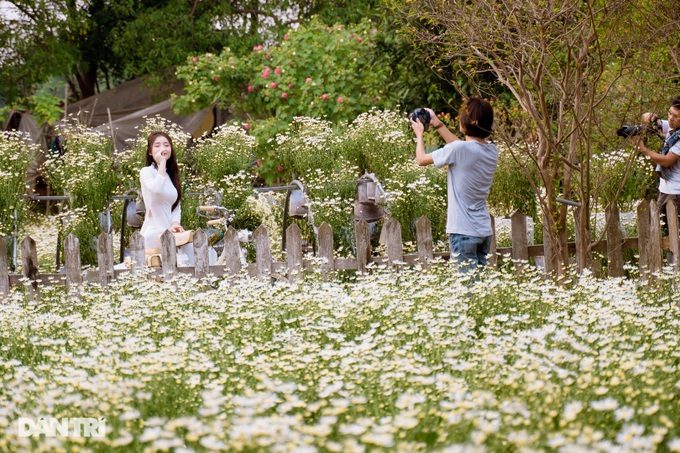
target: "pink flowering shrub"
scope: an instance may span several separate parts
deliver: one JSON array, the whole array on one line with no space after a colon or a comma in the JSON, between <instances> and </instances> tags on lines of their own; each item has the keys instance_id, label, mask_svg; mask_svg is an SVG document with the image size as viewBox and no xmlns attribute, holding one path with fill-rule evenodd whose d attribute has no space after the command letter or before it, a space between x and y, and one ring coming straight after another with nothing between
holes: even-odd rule
<instances>
[{"instance_id":1,"label":"pink flowering shrub","mask_svg":"<svg viewBox=\"0 0 680 453\"><path fill-rule=\"evenodd\" d=\"M373 107L382 107L391 103L390 94L385 88L390 81L389 66L376 61L375 42L376 30L370 22L347 26L336 25L331 27L315 19L311 22L288 32L280 43L266 48L258 44L246 57L238 57L227 47L218 55L212 54L190 57L188 63L177 68L177 77L185 82L186 94L174 98L174 107L179 112L193 111L216 103L255 118L274 117L284 125L297 116L327 118L333 121L348 121ZM332 98L337 102L321 102Z\"/></svg>"}]
</instances>

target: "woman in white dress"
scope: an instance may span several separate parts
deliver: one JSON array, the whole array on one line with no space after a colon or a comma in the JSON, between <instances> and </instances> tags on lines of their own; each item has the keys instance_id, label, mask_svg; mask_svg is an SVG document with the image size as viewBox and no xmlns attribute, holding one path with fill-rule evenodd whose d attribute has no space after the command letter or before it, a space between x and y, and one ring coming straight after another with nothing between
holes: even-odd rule
<instances>
[{"instance_id":1,"label":"woman in white dress","mask_svg":"<svg viewBox=\"0 0 680 453\"><path fill-rule=\"evenodd\" d=\"M140 170L140 181L146 214L140 233L145 239L145 249L160 249L160 235L168 229L173 232L183 232L185 228L181 227L181 209L180 205L182 192L177 161L170 136L166 132L157 131L151 133L148 138L146 166ZM188 262L182 264L193 265L194 258L193 244L189 243L179 248L178 259L181 253L187 256Z\"/></svg>"}]
</instances>

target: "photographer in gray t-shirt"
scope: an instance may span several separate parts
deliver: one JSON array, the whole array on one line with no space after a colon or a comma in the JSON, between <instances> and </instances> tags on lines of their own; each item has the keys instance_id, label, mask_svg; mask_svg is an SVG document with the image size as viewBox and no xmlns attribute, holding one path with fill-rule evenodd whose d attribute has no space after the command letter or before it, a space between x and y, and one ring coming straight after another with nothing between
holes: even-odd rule
<instances>
[{"instance_id":1,"label":"photographer in gray t-shirt","mask_svg":"<svg viewBox=\"0 0 680 453\"><path fill-rule=\"evenodd\" d=\"M459 263L460 269L468 271L487 264L487 256L490 250L492 233L491 222L486 201L497 165L498 157L498 148L486 140L491 133L493 122L493 109L487 101L477 97L472 97L467 99L459 114L460 122L460 131L465 137L464 141L458 138L439 120L431 109L420 109L427 111L428 115L411 115L410 119L416 138L416 162L422 166L433 164L439 168L447 165L447 191L448 199L446 232L449 236L452 258ZM447 144L430 154L426 154L423 137L426 126L420 119L429 117L429 125L436 129Z\"/></svg>"}]
</instances>

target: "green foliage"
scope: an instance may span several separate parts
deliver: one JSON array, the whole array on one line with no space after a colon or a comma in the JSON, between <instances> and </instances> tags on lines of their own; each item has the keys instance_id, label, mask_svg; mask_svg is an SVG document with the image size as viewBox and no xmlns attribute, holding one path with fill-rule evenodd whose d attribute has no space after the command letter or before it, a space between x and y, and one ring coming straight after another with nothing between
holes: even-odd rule
<instances>
[{"instance_id":1,"label":"green foliage","mask_svg":"<svg viewBox=\"0 0 680 453\"><path fill-rule=\"evenodd\" d=\"M252 167L255 159L254 149L255 139L247 134L243 128L236 125L223 125L209 136L201 138L191 150L191 156L196 172L207 180L219 183L223 181L225 177L236 174L241 171L246 170Z\"/></svg>"},{"instance_id":2,"label":"green foliage","mask_svg":"<svg viewBox=\"0 0 680 453\"><path fill-rule=\"evenodd\" d=\"M250 54L239 58L228 47L219 55L208 54L190 57L187 63L177 68L177 77L187 82L187 94L174 99L177 111L192 111L215 102L258 118L271 116L284 123L290 122L295 116L326 117L335 121L347 121L375 105L385 105L392 99L384 89L390 75L375 53L375 35L379 32L373 23L365 21L357 25L341 25L327 26L318 20L314 19L295 30L288 31L281 43L265 48L261 45L255 46Z\"/></svg>"},{"instance_id":3,"label":"green foliage","mask_svg":"<svg viewBox=\"0 0 680 453\"><path fill-rule=\"evenodd\" d=\"M110 200L118 185L118 180L113 170L112 144L109 136L101 132L76 125L67 127L59 134L65 136L64 145L64 156L51 158L44 164L44 173L48 182L56 192L70 197L69 207L64 216L63 237L72 232L80 241L81 260L83 264L96 264L96 246L93 240L100 233L99 216Z\"/></svg>"},{"instance_id":4,"label":"green foliage","mask_svg":"<svg viewBox=\"0 0 680 453\"><path fill-rule=\"evenodd\" d=\"M416 242L416 230L415 225L420 216L426 216L431 222L434 243L438 241L446 242L447 187L446 182L447 178L446 171L442 169L437 169L432 166L420 167L412 160L390 168L389 175L385 180L385 185L389 193L387 208L389 216L398 220L402 226L402 237L405 242Z\"/></svg>"},{"instance_id":5,"label":"green foliage","mask_svg":"<svg viewBox=\"0 0 680 453\"><path fill-rule=\"evenodd\" d=\"M335 145L340 141L330 122L306 117L297 117L290 123L287 131L276 136L276 155L277 160L283 168L284 175L290 177L296 176L303 177L315 171L326 172L331 171L337 164L338 153Z\"/></svg>"},{"instance_id":6,"label":"green foliage","mask_svg":"<svg viewBox=\"0 0 680 453\"><path fill-rule=\"evenodd\" d=\"M622 150L598 153L591 160L591 168L593 191L599 204L604 207L613 202L617 202L621 207L632 209L634 203L640 200L649 199L651 194L656 195L656 190L658 186L658 177L654 171L654 165L636 150Z\"/></svg>"},{"instance_id":7,"label":"green foliage","mask_svg":"<svg viewBox=\"0 0 680 453\"><path fill-rule=\"evenodd\" d=\"M340 152L347 159L358 167L360 174L366 172L373 173L380 179L384 179L390 176L391 169L413 159L414 153L414 147L412 133L404 115L392 110L372 110L362 113L355 118L349 126L344 128L342 136L342 141L339 146Z\"/></svg>"},{"instance_id":8,"label":"green foliage","mask_svg":"<svg viewBox=\"0 0 680 453\"><path fill-rule=\"evenodd\" d=\"M333 231L334 241L334 246L339 256L346 256L351 255L355 240L354 229L354 205L357 169L343 159L339 159L334 169L325 171L320 170L307 174L305 178L301 178L305 185L311 201L312 222L317 227L321 226L324 222L330 225Z\"/></svg>"},{"instance_id":9,"label":"green foliage","mask_svg":"<svg viewBox=\"0 0 680 453\"><path fill-rule=\"evenodd\" d=\"M425 215L432 221L436 239L443 239L445 234L446 208L446 173L442 170L420 167L413 162L413 144L404 115L393 111L373 109L360 115L348 126L339 125L334 131L331 122L301 117L295 118L287 131L276 136L276 153L273 157L282 165L282 173L290 178L294 175L305 184L312 203L313 224L317 227L326 221L333 229L335 243L339 251L350 252L354 241L353 221L356 180L366 172L374 173L382 183L387 193L387 214L403 223L402 233L405 241L415 240L415 223L420 216Z\"/></svg>"},{"instance_id":10,"label":"green foliage","mask_svg":"<svg viewBox=\"0 0 680 453\"><path fill-rule=\"evenodd\" d=\"M60 102L60 99L50 92L42 90L44 91L39 91L33 96L31 110L40 124L45 123L52 125L56 120L60 119L63 115L64 110L59 106Z\"/></svg>"},{"instance_id":11,"label":"green foliage","mask_svg":"<svg viewBox=\"0 0 680 453\"><path fill-rule=\"evenodd\" d=\"M25 193L26 177L26 172L38 151L30 142L28 137L18 132L1 132L0 137L0 237L4 237L13 233L14 229L15 215L14 211L17 210L17 219L20 225L25 217L28 205L26 201L20 197Z\"/></svg>"},{"instance_id":12,"label":"green foliage","mask_svg":"<svg viewBox=\"0 0 680 453\"><path fill-rule=\"evenodd\" d=\"M497 168L487 201L490 209L494 215L508 217L518 210L530 217L535 217L537 213L537 204L535 192L530 182L529 176L536 171L534 166L529 162L526 153L511 152L509 148L499 145L499 156Z\"/></svg>"},{"instance_id":13,"label":"green foliage","mask_svg":"<svg viewBox=\"0 0 680 453\"><path fill-rule=\"evenodd\" d=\"M238 229L252 224L252 220L247 210L243 208L246 198L252 194L253 179L252 168L254 167L255 155L254 151L255 139L246 133L243 128L236 125L222 125L212 136L201 138L191 151L191 156L196 174L201 179L200 184L204 191L207 188L215 189L222 195L222 205L234 211L236 220L231 225Z\"/></svg>"}]
</instances>

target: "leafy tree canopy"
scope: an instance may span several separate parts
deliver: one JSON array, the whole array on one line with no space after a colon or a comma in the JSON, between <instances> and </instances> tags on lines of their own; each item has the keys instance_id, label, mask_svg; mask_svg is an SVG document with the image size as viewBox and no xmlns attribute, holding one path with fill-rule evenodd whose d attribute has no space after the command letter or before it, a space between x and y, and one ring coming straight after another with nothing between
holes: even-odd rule
<instances>
[{"instance_id":1,"label":"leafy tree canopy","mask_svg":"<svg viewBox=\"0 0 680 453\"><path fill-rule=\"evenodd\" d=\"M286 29L317 14L330 20L353 22L375 10L376 0L364 0L357 2L341 2L310 0L283 0L275 2L260 0L221 1L143 0L90 0L84 3L73 0L7 0L0 22L0 45L3 50L0 68L0 99L10 104L35 93L36 88L53 77L63 77L69 82L72 94L79 100L118 83L145 74L160 83L175 65L183 63L187 55L208 52L220 52L223 47L231 47L237 54L258 44L277 42Z\"/></svg>"}]
</instances>

